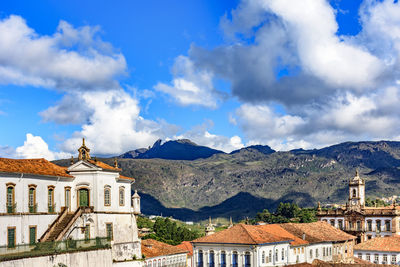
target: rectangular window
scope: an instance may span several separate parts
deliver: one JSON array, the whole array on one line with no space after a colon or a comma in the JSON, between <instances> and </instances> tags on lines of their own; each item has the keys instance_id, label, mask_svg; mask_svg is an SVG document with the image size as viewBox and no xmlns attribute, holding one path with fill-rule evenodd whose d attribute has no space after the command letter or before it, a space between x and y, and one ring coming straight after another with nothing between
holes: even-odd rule
<instances>
[{"instance_id":1,"label":"rectangular window","mask_svg":"<svg viewBox=\"0 0 400 267\"><path fill-rule=\"evenodd\" d=\"M198 262L197 267L203 267L203 252L201 251L199 251L198 256Z\"/></svg>"},{"instance_id":2,"label":"rectangular window","mask_svg":"<svg viewBox=\"0 0 400 267\"><path fill-rule=\"evenodd\" d=\"M358 258L361 259L362 259L362 254L360 253L358 253Z\"/></svg>"},{"instance_id":3,"label":"rectangular window","mask_svg":"<svg viewBox=\"0 0 400 267\"><path fill-rule=\"evenodd\" d=\"M338 222L339 229L343 230L343 222L344 221L340 220Z\"/></svg>"},{"instance_id":4,"label":"rectangular window","mask_svg":"<svg viewBox=\"0 0 400 267\"><path fill-rule=\"evenodd\" d=\"M383 256L383 264L386 264L388 259L387 255L385 253Z\"/></svg>"},{"instance_id":5,"label":"rectangular window","mask_svg":"<svg viewBox=\"0 0 400 267\"><path fill-rule=\"evenodd\" d=\"M36 238L37 234L37 227L35 226L30 226L29 229L29 243L30 245L34 245L36 242L37 236Z\"/></svg>"},{"instance_id":6,"label":"rectangular window","mask_svg":"<svg viewBox=\"0 0 400 267\"><path fill-rule=\"evenodd\" d=\"M84 232L85 236L85 240L88 241L90 238L90 225L89 224L85 226L85 234Z\"/></svg>"},{"instance_id":7,"label":"rectangular window","mask_svg":"<svg viewBox=\"0 0 400 267\"><path fill-rule=\"evenodd\" d=\"M16 241L16 237L15 233L16 229L15 227L8 227L7 230L7 247L10 248L15 248Z\"/></svg>"},{"instance_id":8,"label":"rectangular window","mask_svg":"<svg viewBox=\"0 0 400 267\"><path fill-rule=\"evenodd\" d=\"M381 230L381 222L382 221L378 220L376 222L376 231L380 232Z\"/></svg>"},{"instance_id":9,"label":"rectangular window","mask_svg":"<svg viewBox=\"0 0 400 267\"><path fill-rule=\"evenodd\" d=\"M65 207L69 210L71 210L71 188L67 187L65 187Z\"/></svg>"},{"instance_id":10,"label":"rectangular window","mask_svg":"<svg viewBox=\"0 0 400 267\"><path fill-rule=\"evenodd\" d=\"M366 259L367 261L371 261L370 254L366 254Z\"/></svg>"},{"instance_id":11,"label":"rectangular window","mask_svg":"<svg viewBox=\"0 0 400 267\"><path fill-rule=\"evenodd\" d=\"M378 264L379 262L379 255L377 254L375 254L374 260L375 258L374 263Z\"/></svg>"},{"instance_id":12,"label":"rectangular window","mask_svg":"<svg viewBox=\"0 0 400 267\"><path fill-rule=\"evenodd\" d=\"M392 265L396 264L397 258L396 260L396 255L392 255L391 258L391 264L394 264Z\"/></svg>"},{"instance_id":13,"label":"rectangular window","mask_svg":"<svg viewBox=\"0 0 400 267\"><path fill-rule=\"evenodd\" d=\"M367 229L368 231L372 231L372 221L370 220L368 221L367 222Z\"/></svg>"},{"instance_id":14,"label":"rectangular window","mask_svg":"<svg viewBox=\"0 0 400 267\"><path fill-rule=\"evenodd\" d=\"M15 213L16 211L15 202L14 204L15 198L15 192L14 185L8 185L7 188L6 195L6 199L7 213Z\"/></svg>"},{"instance_id":15,"label":"rectangular window","mask_svg":"<svg viewBox=\"0 0 400 267\"><path fill-rule=\"evenodd\" d=\"M55 212L54 199L54 187L50 187L49 185L48 190L48 211L49 213L53 213Z\"/></svg>"},{"instance_id":16,"label":"rectangular window","mask_svg":"<svg viewBox=\"0 0 400 267\"><path fill-rule=\"evenodd\" d=\"M387 220L385 222L385 231L389 231L387 232L391 231L390 226L390 222L391 221Z\"/></svg>"},{"instance_id":17,"label":"rectangular window","mask_svg":"<svg viewBox=\"0 0 400 267\"><path fill-rule=\"evenodd\" d=\"M106 235L108 240L113 240L113 227L112 223L106 223Z\"/></svg>"}]
</instances>

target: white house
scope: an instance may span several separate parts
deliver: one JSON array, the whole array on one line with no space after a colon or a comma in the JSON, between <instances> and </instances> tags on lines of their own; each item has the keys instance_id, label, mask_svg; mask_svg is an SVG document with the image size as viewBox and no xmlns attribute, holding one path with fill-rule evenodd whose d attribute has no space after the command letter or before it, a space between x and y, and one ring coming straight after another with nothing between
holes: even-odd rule
<instances>
[{"instance_id":1,"label":"white house","mask_svg":"<svg viewBox=\"0 0 400 267\"><path fill-rule=\"evenodd\" d=\"M68 239L92 239L98 237L106 237L111 240L113 260L118 261L132 259L132 255L141 258L141 250L136 223L135 214L140 214L140 197L136 194L131 199L131 185L135 182L133 178L122 176L116 162L111 166L90 157L90 149L85 146L84 139L82 146L78 149L79 155L76 163L72 158L70 167L61 167L43 159L12 159L0 158L0 191L5 193L0 195L0 247L5 246L10 249L22 244L32 244L36 242L57 241Z\"/></svg>"},{"instance_id":2,"label":"white house","mask_svg":"<svg viewBox=\"0 0 400 267\"><path fill-rule=\"evenodd\" d=\"M186 267L187 261L187 255L189 251L184 249L161 242L151 239L142 240L142 252L145 257L144 262L144 267Z\"/></svg>"},{"instance_id":3,"label":"white house","mask_svg":"<svg viewBox=\"0 0 400 267\"><path fill-rule=\"evenodd\" d=\"M234 267L269 266L281 266L291 264L308 262L309 263L316 259L327 261L351 261L352 253L352 244L354 244L354 237L343 232L325 223L318 222L316 223L303 224L291 225L293 224L270 225L251 225L239 224L217 233L197 239L192 241L195 263L197 267L213 267L218 266L223 267L230 266ZM299 229L297 225L302 225ZM346 252L343 247L347 248Z\"/></svg>"},{"instance_id":4,"label":"white house","mask_svg":"<svg viewBox=\"0 0 400 267\"><path fill-rule=\"evenodd\" d=\"M400 236L396 235L386 237L378 237L356 245L354 248L354 256L372 263L379 264L385 264L400 265Z\"/></svg>"}]
</instances>

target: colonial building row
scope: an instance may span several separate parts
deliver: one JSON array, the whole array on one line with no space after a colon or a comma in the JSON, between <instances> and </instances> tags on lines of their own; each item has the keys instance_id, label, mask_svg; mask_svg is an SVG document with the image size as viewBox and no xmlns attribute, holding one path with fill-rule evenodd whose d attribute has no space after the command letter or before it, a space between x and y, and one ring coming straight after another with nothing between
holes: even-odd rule
<instances>
[{"instance_id":1,"label":"colonial building row","mask_svg":"<svg viewBox=\"0 0 400 267\"><path fill-rule=\"evenodd\" d=\"M323 211L319 205L317 215L319 220L327 222L333 226L357 237L357 244L373 238L376 237L390 236L394 234L400 234L400 208L394 202L392 206L384 207L365 207L365 181L360 177L357 171L355 177L349 180L348 202L345 205L335 209L324 210Z\"/></svg>"},{"instance_id":2,"label":"colonial building row","mask_svg":"<svg viewBox=\"0 0 400 267\"><path fill-rule=\"evenodd\" d=\"M213 267L217 266L224 267L230 266L235 267L241 266L248 267L252 266L256 267L261 266L281 266L291 264L308 262L310 263L317 259L325 261L342 262L351 262L353 255L354 237L324 222L316 222L305 224L295 224L253 225L239 224L227 229L192 241L195 263L197 267Z\"/></svg>"}]
</instances>

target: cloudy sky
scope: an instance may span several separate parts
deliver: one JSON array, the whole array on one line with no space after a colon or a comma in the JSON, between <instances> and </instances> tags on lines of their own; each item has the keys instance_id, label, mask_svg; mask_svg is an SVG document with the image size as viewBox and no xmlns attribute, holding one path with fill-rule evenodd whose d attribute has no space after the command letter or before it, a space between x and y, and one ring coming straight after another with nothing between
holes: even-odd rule
<instances>
[{"instance_id":1,"label":"cloudy sky","mask_svg":"<svg viewBox=\"0 0 400 267\"><path fill-rule=\"evenodd\" d=\"M392 0L373 1L369 0L205 0L182 1L178 0L116 1L37 1L4 0L0 7L0 156L19 158L44 157L51 160L75 155L83 136L96 155L117 155L129 150L151 146L159 137L163 140L188 138L197 143L229 152L247 145L260 144L268 145L277 150L317 148L345 141L374 140L400 140L400 3Z\"/></svg>"}]
</instances>

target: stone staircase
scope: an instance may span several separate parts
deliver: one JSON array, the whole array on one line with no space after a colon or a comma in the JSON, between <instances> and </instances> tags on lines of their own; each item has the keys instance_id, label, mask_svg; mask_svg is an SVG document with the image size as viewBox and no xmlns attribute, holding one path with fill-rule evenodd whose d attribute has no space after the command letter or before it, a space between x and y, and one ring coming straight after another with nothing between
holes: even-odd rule
<instances>
[{"instance_id":1,"label":"stone staircase","mask_svg":"<svg viewBox=\"0 0 400 267\"><path fill-rule=\"evenodd\" d=\"M56 219L49 227L39 240L41 242L45 242L60 241L78 218L84 213L89 213L93 212L93 207L80 207L73 213L69 212L64 206L60 214Z\"/></svg>"},{"instance_id":2,"label":"stone staircase","mask_svg":"<svg viewBox=\"0 0 400 267\"><path fill-rule=\"evenodd\" d=\"M47 239L46 240L47 242L52 241L56 241L56 240L72 219L74 217L74 213L67 213L64 217L55 227L50 233Z\"/></svg>"}]
</instances>

